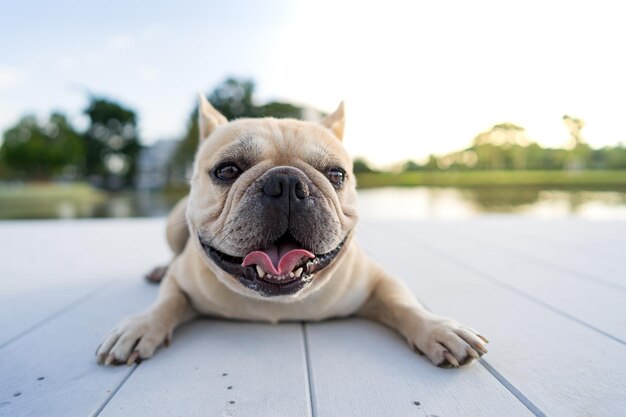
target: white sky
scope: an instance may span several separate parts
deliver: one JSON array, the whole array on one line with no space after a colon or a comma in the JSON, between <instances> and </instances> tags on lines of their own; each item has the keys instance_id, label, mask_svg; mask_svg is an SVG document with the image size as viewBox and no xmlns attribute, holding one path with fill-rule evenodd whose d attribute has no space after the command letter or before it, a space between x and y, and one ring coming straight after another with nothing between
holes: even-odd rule
<instances>
[{"instance_id":1,"label":"white sky","mask_svg":"<svg viewBox=\"0 0 626 417\"><path fill-rule=\"evenodd\" d=\"M144 143L182 134L197 90L209 91L229 74L255 78L260 99L287 99L331 111L342 98L346 100L347 121L346 144L351 153L381 164L460 149L468 145L474 136L494 124L507 121L526 127L531 138L543 144L557 146L567 142L567 132L560 118L566 113L586 120L583 135L594 147L626 141L623 119L626 108L626 23L626 14L620 2L594 1L460 1L420 2L388 0L383 2L295 1L168 2L159 0L148 10L139 4L108 2L105 6L75 2L11 3L0 18L0 129L7 129L24 111L45 115L54 108L68 112L80 126L86 91L109 95L137 109Z\"/></svg>"}]
</instances>

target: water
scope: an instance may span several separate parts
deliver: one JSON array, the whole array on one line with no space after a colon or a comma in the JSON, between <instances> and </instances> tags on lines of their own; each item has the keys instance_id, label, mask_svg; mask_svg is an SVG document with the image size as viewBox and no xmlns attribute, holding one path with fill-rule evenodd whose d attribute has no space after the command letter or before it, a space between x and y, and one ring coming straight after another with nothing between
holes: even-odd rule
<instances>
[{"instance_id":1,"label":"water","mask_svg":"<svg viewBox=\"0 0 626 417\"><path fill-rule=\"evenodd\" d=\"M535 188L514 188L496 187L474 188L447 188L425 187L403 188L388 187L384 188L358 191L361 217L365 219L380 220L413 220L434 218L439 219L458 219L469 218L491 213L513 213L538 218L550 218L575 217L598 220L626 219L626 191L555 190Z\"/></svg>"},{"instance_id":2,"label":"water","mask_svg":"<svg viewBox=\"0 0 626 417\"><path fill-rule=\"evenodd\" d=\"M359 205L362 219L381 220L456 219L468 218L490 213L515 213L531 217L554 218L572 216L597 220L626 219L626 191L553 190L549 189L492 187L480 188L447 188L425 187L404 188L388 187L386 188L359 190ZM182 195L178 193L125 192L108 194L105 198L95 201L72 198L51 200L35 199L13 203L10 199L2 199L0 206L0 219L84 218L149 217L164 216Z\"/></svg>"}]
</instances>

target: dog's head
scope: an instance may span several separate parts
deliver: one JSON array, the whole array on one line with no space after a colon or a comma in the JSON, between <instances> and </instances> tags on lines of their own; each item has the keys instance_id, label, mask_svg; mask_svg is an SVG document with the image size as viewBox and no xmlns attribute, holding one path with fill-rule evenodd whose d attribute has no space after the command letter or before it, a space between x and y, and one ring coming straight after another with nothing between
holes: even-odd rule
<instances>
[{"instance_id":1,"label":"dog's head","mask_svg":"<svg viewBox=\"0 0 626 417\"><path fill-rule=\"evenodd\" d=\"M201 96L199 110L200 145L195 160L187 216L191 234L219 279L232 290L248 296L286 302L305 296L325 283L348 241L357 221L355 182L351 159L341 144L344 126L343 104L332 114L317 123L286 119L241 119L229 122Z\"/></svg>"}]
</instances>

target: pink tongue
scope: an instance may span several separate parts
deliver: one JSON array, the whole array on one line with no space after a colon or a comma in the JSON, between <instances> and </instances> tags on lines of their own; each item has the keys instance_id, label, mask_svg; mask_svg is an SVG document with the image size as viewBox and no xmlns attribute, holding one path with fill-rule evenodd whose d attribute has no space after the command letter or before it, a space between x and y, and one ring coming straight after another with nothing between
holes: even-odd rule
<instances>
[{"instance_id":1,"label":"pink tongue","mask_svg":"<svg viewBox=\"0 0 626 417\"><path fill-rule=\"evenodd\" d=\"M274 276L281 276L290 273L302 258L315 258L314 254L306 250L298 248L294 243L280 243L278 246L272 245L263 251L255 251L248 254L244 259L242 265L244 267L255 264L260 266L266 272Z\"/></svg>"}]
</instances>

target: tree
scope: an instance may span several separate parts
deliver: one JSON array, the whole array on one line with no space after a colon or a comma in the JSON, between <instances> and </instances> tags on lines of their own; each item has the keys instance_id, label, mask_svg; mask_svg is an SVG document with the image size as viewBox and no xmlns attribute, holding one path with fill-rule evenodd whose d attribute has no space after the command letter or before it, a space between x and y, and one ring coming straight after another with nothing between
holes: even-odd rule
<instances>
[{"instance_id":1,"label":"tree","mask_svg":"<svg viewBox=\"0 0 626 417\"><path fill-rule=\"evenodd\" d=\"M90 121L90 125L84 135L86 147L86 173L98 184L108 188L119 188L131 184L135 174L138 154L141 148L138 135L136 115L134 111L118 103L108 99L99 97L91 97L89 105L84 111Z\"/></svg>"},{"instance_id":2,"label":"tree","mask_svg":"<svg viewBox=\"0 0 626 417\"><path fill-rule=\"evenodd\" d=\"M214 89L209 96L209 100L213 106L229 120L244 117L253 117L257 116L256 106L252 102L255 86L254 81L247 79L228 78Z\"/></svg>"},{"instance_id":3,"label":"tree","mask_svg":"<svg viewBox=\"0 0 626 417\"><path fill-rule=\"evenodd\" d=\"M570 115L564 115L562 118L563 121L570 134L571 140L571 147L573 148L577 146L585 143L582 137L581 132L585 125L584 121L581 119L569 116Z\"/></svg>"},{"instance_id":4,"label":"tree","mask_svg":"<svg viewBox=\"0 0 626 417\"><path fill-rule=\"evenodd\" d=\"M199 141L198 108L196 107L192 112L188 120L186 133L181 139L169 163L169 170L173 173L173 177L179 179L181 184L188 183L187 178L190 174L191 167L193 162L193 158L198 147Z\"/></svg>"},{"instance_id":5,"label":"tree","mask_svg":"<svg viewBox=\"0 0 626 417\"><path fill-rule=\"evenodd\" d=\"M371 168L368 162L363 158L355 158L353 162L353 171L355 174L362 173L370 173L375 172L375 170Z\"/></svg>"},{"instance_id":6,"label":"tree","mask_svg":"<svg viewBox=\"0 0 626 417\"><path fill-rule=\"evenodd\" d=\"M84 145L80 136L71 125L62 113L53 113L44 124L40 124L34 116L30 115L25 116L13 127L4 132L4 140L0 151L0 155L8 171L21 178L45 180L64 172L75 176L81 173L84 166Z\"/></svg>"},{"instance_id":7,"label":"tree","mask_svg":"<svg viewBox=\"0 0 626 417\"><path fill-rule=\"evenodd\" d=\"M255 86L254 81L247 79L227 78L210 93L208 98L212 105L229 120L240 118L265 117L290 118L301 118L303 113L302 108L290 103L275 101L259 105L255 104L254 96ZM187 126L187 131L181 139L180 143L171 160L170 167L175 176L181 178L188 176L198 144L199 131L197 121L198 110L196 105L191 114Z\"/></svg>"},{"instance_id":8,"label":"tree","mask_svg":"<svg viewBox=\"0 0 626 417\"><path fill-rule=\"evenodd\" d=\"M567 157L567 168L571 170L578 170L586 168L591 164L593 155L591 147L583 140L581 132L585 125L584 121L582 119L574 117L565 114L562 119L569 132L571 139L568 147L571 149Z\"/></svg>"},{"instance_id":9,"label":"tree","mask_svg":"<svg viewBox=\"0 0 626 417\"><path fill-rule=\"evenodd\" d=\"M409 160L404 163L402 167L402 171L407 172L415 171L419 171L422 170L422 166L418 164L414 161L413 160Z\"/></svg>"},{"instance_id":10,"label":"tree","mask_svg":"<svg viewBox=\"0 0 626 417\"><path fill-rule=\"evenodd\" d=\"M497 124L486 131L481 133L474 138L471 149L476 155L476 162L472 165L477 169L525 169L527 166L527 158L526 149L531 143L524 128L515 124L508 122Z\"/></svg>"},{"instance_id":11,"label":"tree","mask_svg":"<svg viewBox=\"0 0 626 417\"><path fill-rule=\"evenodd\" d=\"M303 109L295 105L288 103L272 101L264 105L259 106L255 110L255 117L264 117L287 118L293 118L298 119L302 117Z\"/></svg>"}]
</instances>

